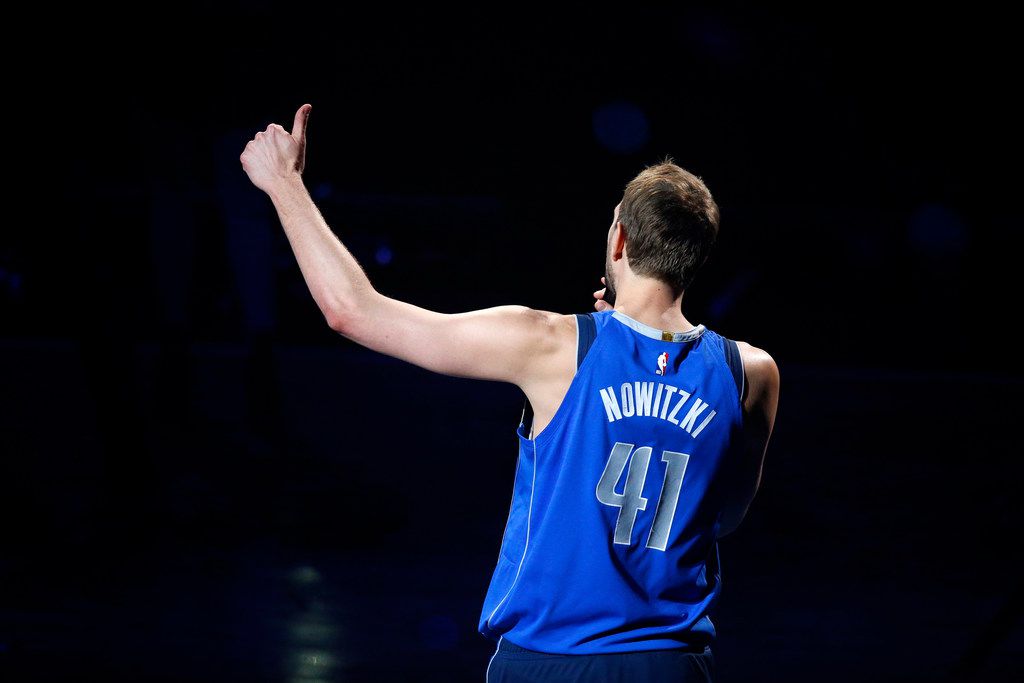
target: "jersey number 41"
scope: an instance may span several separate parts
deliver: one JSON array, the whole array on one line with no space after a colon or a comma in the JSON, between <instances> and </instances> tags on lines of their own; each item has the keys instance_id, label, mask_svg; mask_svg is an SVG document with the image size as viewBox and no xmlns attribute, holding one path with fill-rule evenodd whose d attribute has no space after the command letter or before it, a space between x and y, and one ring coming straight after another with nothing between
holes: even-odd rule
<instances>
[{"instance_id":1,"label":"jersey number 41","mask_svg":"<svg viewBox=\"0 0 1024 683\"><path fill-rule=\"evenodd\" d=\"M648 499L642 496L652 450L649 445L637 448L630 459L635 444L616 442L612 450L596 490L597 499L603 504L619 508L613 539L615 544L630 545L633 527L639 511L647 508ZM666 463L665 475L650 531L646 543L646 547L665 551L688 461L689 454L663 450L661 460ZM629 467L623 493L616 492L615 488L628 461Z\"/></svg>"}]
</instances>

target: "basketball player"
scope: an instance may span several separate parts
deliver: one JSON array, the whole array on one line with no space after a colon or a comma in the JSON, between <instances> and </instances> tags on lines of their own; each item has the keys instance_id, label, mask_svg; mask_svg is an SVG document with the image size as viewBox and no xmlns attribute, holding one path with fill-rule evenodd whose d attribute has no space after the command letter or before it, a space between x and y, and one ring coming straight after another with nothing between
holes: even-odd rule
<instances>
[{"instance_id":1,"label":"basketball player","mask_svg":"<svg viewBox=\"0 0 1024 683\"><path fill-rule=\"evenodd\" d=\"M377 293L353 256L329 229L302 182L309 104L298 109L291 132L274 123L247 144L240 161L252 182L271 197L309 289L332 329L364 346L445 375L515 383L528 399L517 431L520 445L509 516L479 622L479 632L498 643L485 675L491 683L521 681L711 681L716 674L711 648L716 632L708 613L720 595L721 575L717 540L737 528L760 483L765 451L774 421L780 384L776 364L766 352L690 322L680 311L683 294L709 253L718 231L719 211L703 181L669 161L648 167L627 184L606 235L605 287L594 292L596 312L564 315L513 304L454 314L432 311ZM527 410L534 411L527 433Z\"/></svg>"}]
</instances>

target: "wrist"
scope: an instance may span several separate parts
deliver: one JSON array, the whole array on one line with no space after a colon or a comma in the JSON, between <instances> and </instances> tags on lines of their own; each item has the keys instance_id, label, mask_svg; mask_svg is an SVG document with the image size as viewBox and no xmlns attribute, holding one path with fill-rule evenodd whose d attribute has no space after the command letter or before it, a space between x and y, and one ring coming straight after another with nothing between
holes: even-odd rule
<instances>
[{"instance_id":1,"label":"wrist","mask_svg":"<svg viewBox=\"0 0 1024 683\"><path fill-rule=\"evenodd\" d=\"M305 193L306 189L301 176L297 171L284 176L279 177L267 186L266 192L274 202L289 196L293 196L297 193Z\"/></svg>"}]
</instances>

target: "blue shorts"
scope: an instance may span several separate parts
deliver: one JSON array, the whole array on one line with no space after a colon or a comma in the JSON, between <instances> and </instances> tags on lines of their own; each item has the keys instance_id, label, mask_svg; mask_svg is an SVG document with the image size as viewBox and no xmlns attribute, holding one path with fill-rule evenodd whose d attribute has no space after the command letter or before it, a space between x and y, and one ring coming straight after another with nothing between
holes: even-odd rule
<instances>
[{"instance_id":1,"label":"blue shorts","mask_svg":"<svg viewBox=\"0 0 1024 683\"><path fill-rule=\"evenodd\" d=\"M579 683L590 682L613 683L635 683L639 681L646 683L713 683L715 679L715 666L710 644L701 650L670 649L587 655L568 655L537 652L520 647L501 637L487 668L486 683Z\"/></svg>"}]
</instances>

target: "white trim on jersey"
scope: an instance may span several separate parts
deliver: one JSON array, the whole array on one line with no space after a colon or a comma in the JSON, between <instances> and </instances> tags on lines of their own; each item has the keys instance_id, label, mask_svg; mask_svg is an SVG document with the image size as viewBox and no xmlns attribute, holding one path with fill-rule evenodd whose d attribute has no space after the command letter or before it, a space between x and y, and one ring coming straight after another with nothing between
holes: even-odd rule
<instances>
[{"instance_id":1,"label":"white trim on jersey","mask_svg":"<svg viewBox=\"0 0 1024 683\"><path fill-rule=\"evenodd\" d=\"M631 317L616 309L611 312L611 316L640 333L648 337L662 341L679 342L687 342L696 339L703 334L706 328L703 324L699 324L692 329L685 332L675 332L663 330L646 324Z\"/></svg>"},{"instance_id":2,"label":"white trim on jersey","mask_svg":"<svg viewBox=\"0 0 1024 683\"><path fill-rule=\"evenodd\" d=\"M534 440L533 444L534 456L530 501L528 511L527 530L523 553L514 578L507 592L495 607L487 618L486 623L490 629L490 620L512 592L516 584L522 568L528 548L532 515L532 506L534 497L537 463L536 443Z\"/></svg>"},{"instance_id":3,"label":"white trim on jersey","mask_svg":"<svg viewBox=\"0 0 1024 683\"><path fill-rule=\"evenodd\" d=\"M575 322L576 330L576 369L574 369L574 376L580 364L580 358L579 353L580 347L579 343L580 337L580 323L579 314L574 314L573 317Z\"/></svg>"},{"instance_id":4,"label":"white trim on jersey","mask_svg":"<svg viewBox=\"0 0 1024 683\"><path fill-rule=\"evenodd\" d=\"M492 655L488 663L485 673L485 683L489 683L489 671L491 667L493 660L497 654L500 647L500 642L502 637L503 636L499 635L499 639L495 651Z\"/></svg>"}]
</instances>

